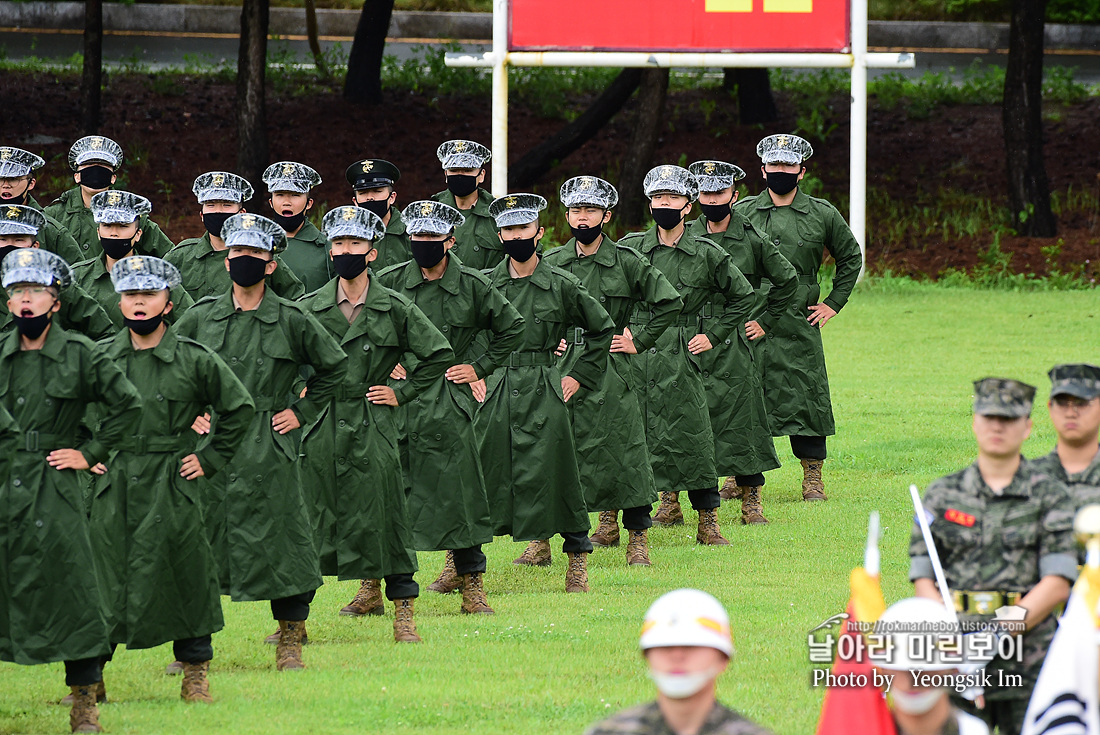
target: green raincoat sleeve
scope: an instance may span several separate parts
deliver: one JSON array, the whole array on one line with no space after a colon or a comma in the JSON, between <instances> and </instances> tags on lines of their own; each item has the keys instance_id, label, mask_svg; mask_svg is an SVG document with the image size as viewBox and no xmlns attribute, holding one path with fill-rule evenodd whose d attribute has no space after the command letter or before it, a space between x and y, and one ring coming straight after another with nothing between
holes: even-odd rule
<instances>
[{"instance_id":1,"label":"green raincoat sleeve","mask_svg":"<svg viewBox=\"0 0 1100 735\"><path fill-rule=\"evenodd\" d=\"M486 290L475 311L482 317L481 327L490 335L483 355L474 360L472 364L479 378L483 379L506 362L511 352L519 348L523 338L524 328L524 319L511 303L494 287L486 281Z\"/></svg>"},{"instance_id":2,"label":"green raincoat sleeve","mask_svg":"<svg viewBox=\"0 0 1100 735\"><path fill-rule=\"evenodd\" d=\"M737 332L748 319L753 305L754 291L748 281L733 263L728 253L712 243L700 242L708 248L708 257L715 260L714 275L716 285L726 299L721 317L710 321L709 330L705 333L712 344L718 344Z\"/></svg>"},{"instance_id":3,"label":"green raincoat sleeve","mask_svg":"<svg viewBox=\"0 0 1100 735\"><path fill-rule=\"evenodd\" d=\"M89 358L78 379L83 383L82 392L88 401L98 403L97 410L98 426L94 436L87 439L78 449L90 465L106 461L111 448L121 445L140 416L141 400L137 390L101 347L89 344Z\"/></svg>"},{"instance_id":4,"label":"green raincoat sleeve","mask_svg":"<svg viewBox=\"0 0 1100 735\"><path fill-rule=\"evenodd\" d=\"M93 340L98 340L116 334L117 328L103 307L80 286L74 283L60 294L61 308L58 314L63 327L80 333Z\"/></svg>"},{"instance_id":5,"label":"green raincoat sleeve","mask_svg":"<svg viewBox=\"0 0 1100 735\"><path fill-rule=\"evenodd\" d=\"M815 200L827 205L825 210L826 246L836 262L836 267L832 290L823 302L838 312L845 306L855 286L863 262L863 258L858 244L851 230L839 212L830 204L821 200Z\"/></svg>"},{"instance_id":6,"label":"green raincoat sleeve","mask_svg":"<svg viewBox=\"0 0 1100 735\"><path fill-rule=\"evenodd\" d=\"M678 292L663 274L638 253L637 255L622 258L624 265L629 263L631 270L638 270L632 279L637 290L634 297L640 302L649 305L650 321L644 325L636 325L631 329L634 344L639 351L653 347L659 338L675 321L683 306L683 301Z\"/></svg>"},{"instance_id":7,"label":"green raincoat sleeve","mask_svg":"<svg viewBox=\"0 0 1100 735\"><path fill-rule=\"evenodd\" d=\"M417 306L401 296L405 309L402 340L405 350L415 356L417 365L408 372L407 380L402 381L393 389L399 404L405 404L412 398L428 389L440 379L449 367L455 363L455 356L447 339Z\"/></svg>"},{"instance_id":8,"label":"green raincoat sleeve","mask_svg":"<svg viewBox=\"0 0 1100 735\"><path fill-rule=\"evenodd\" d=\"M568 375L592 391L599 386L604 373L614 330L614 323L607 311L589 293L574 276L568 273L568 278L564 279L561 292L567 320L573 325L581 327L586 331L584 349Z\"/></svg>"},{"instance_id":9,"label":"green raincoat sleeve","mask_svg":"<svg viewBox=\"0 0 1100 735\"><path fill-rule=\"evenodd\" d=\"M335 397L338 386L344 381L347 371L347 357L343 350L330 333L299 305L286 310L298 324L290 331L295 341L293 346L298 364L312 366L312 373L306 380L307 394L295 400L292 407L303 427L314 423L328 402Z\"/></svg>"},{"instance_id":10,"label":"green raincoat sleeve","mask_svg":"<svg viewBox=\"0 0 1100 735\"><path fill-rule=\"evenodd\" d=\"M197 360L198 384L206 387L205 400L218 419L211 432L207 443L195 452L203 468L205 476L209 478L220 472L232 457L247 433L255 413L253 400L243 384L221 358L204 346L185 338L181 338L202 348L205 359Z\"/></svg>"},{"instance_id":11,"label":"green raincoat sleeve","mask_svg":"<svg viewBox=\"0 0 1100 735\"><path fill-rule=\"evenodd\" d=\"M771 285L766 301L765 311L758 316L757 321L767 334L786 310L796 295L798 286L797 272L792 264L779 251L778 246L753 224L746 219L747 226L754 241L754 246L759 249L758 261L762 275L768 279Z\"/></svg>"}]
</instances>

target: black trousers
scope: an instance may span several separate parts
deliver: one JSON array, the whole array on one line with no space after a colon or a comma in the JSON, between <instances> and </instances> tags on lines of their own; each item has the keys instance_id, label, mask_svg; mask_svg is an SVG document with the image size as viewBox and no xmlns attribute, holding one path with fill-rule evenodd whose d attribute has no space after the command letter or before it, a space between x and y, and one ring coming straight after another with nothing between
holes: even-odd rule
<instances>
[{"instance_id":1,"label":"black trousers","mask_svg":"<svg viewBox=\"0 0 1100 735\"><path fill-rule=\"evenodd\" d=\"M826 437L820 436L792 435L789 437L793 455L798 459L823 460L827 459L826 442Z\"/></svg>"},{"instance_id":2,"label":"black trousers","mask_svg":"<svg viewBox=\"0 0 1100 735\"><path fill-rule=\"evenodd\" d=\"M764 485L766 481L764 475L761 473L757 473L752 475L740 475L735 477L736 482L739 487L760 487Z\"/></svg>"},{"instance_id":3,"label":"black trousers","mask_svg":"<svg viewBox=\"0 0 1100 735\"><path fill-rule=\"evenodd\" d=\"M486 557L482 550L481 544L473 547L452 550L456 574L460 576L477 573L484 573L486 570Z\"/></svg>"},{"instance_id":4,"label":"black trousers","mask_svg":"<svg viewBox=\"0 0 1100 735\"><path fill-rule=\"evenodd\" d=\"M66 686L90 686L102 681L102 657L97 657L89 658L64 662Z\"/></svg>"},{"instance_id":5,"label":"black trousers","mask_svg":"<svg viewBox=\"0 0 1100 735\"><path fill-rule=\"evenodd\" d=\"M644 530L652 527L652 504L648 505L625 509L622 512L622 523L625 528L629 530Z\"/></svg>"},{"instance_id":6,"label":"black trousers","mask_svg":"<svg viewBox=\"0 0 1100 735\"><path fill-rule=\"evenodd\" d=\"M579 533L566 533L564 532L560 534L564 540L563 547L563 552L568 553L590 553L594 550L589 538L587 532Z\"/></svg>"},{"instance_id":7,"label":"black trousers","mask_svg":"<svg viewBox=\"0 0 1100 735\"><path fill-rule=\"evenodd\" d=\"M410 598L415 598L419 596L419 586L414 580L412 572L399 574L388 575L384 577L385 585L385 595L388 600L392 600ZM458 551L456 551L456 572L458 567Z\"/></svg>"},{"instance_id":8,"label":"black trousers","mask_svg":"<svg viewBox=\"0 0 1100 735\"><path fill-rule=\"evenodd\" d=\"M310 604L314 598L316 590L271 600L270 604L273 618L278 621L304 621L308 619Z\"/></svg>"},{"instance_id":9,"label":"black trousers","mask_svg":"<svg viewBox=\"0 0 1100 735\"><path fill-rule=\"evenodd\" d=\"M692 490L688 491L688 495L690 503L693 509L697 510L714 509L720 506L720 499L718 486L697 490Z\"/></svg>"},{"instance_id":10,"label":"black trousers","mask_svg":"<svg viewBox=\"0 0 1100 735\"><path fill-rule=\"evenodd\" d=\"M173 642L173 653L175 660L184 663L199 663L212 660L213 656L212 639L211 634L199 637L179 639ZM117 648L117 644L112 644L110 653L101 660L103 665L112 660Z\"/></svg>"}]
</instances>

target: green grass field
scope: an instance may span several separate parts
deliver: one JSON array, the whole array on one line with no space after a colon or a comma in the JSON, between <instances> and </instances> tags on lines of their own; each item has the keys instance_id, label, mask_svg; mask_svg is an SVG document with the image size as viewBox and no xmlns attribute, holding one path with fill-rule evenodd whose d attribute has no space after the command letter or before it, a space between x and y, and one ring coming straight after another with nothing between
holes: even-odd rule
<instances>
[{"instance_id":1,"label":"green grass field","mask_svg":"<svg viewBox=\"0 0 1100 735\"><path fill-rule=\"evenodd\" d=\"M120 653L105 671L110 703L101 708L101 722L110 733L182 732L469 733L580 733L591 723L621 708L653 697L636 644L643 611L660 593L684 585L716 594L730 612L736 655L718 687L721 700L784 735L813 732L823 692L811 688L806 632L845 606L849 570L861 563L868 513L877 508L884 526L882 574L887 603L909 594L907 550L912 515L907 484L922 485L971 461L970 380L991 375L1020 378L1040 387L1035 430L1024 451L1032 456L1049 451L1054 438L1045 410L1046 370L1057 361L1097 361L1095 334L1100 307L1093 292L1017 293L952 289L887 281L858 290L845 311L825 329L838 433L825 469L829 502L806 505L799 500L800 470L784 440L779 445L784 467L769 475L764 498L770 526L745 528L734 522L739 513L729 504L720 513L730 548L700 548L693 544L695 514L682 529L653 529L651 569L627 569L620 549L602 550L590 557L590 595L564 595L564 555L556 554L552 569L520 569L509 563L524 547L500 539L488 549L487 588L496 616L472 620L458 614L459 597L423 593L416 610L423 646L394 645L391 635L392 606L386 618L350 619L335 615L355 591L356 583L331 581L319 591L308 626L314 643L304 650L308 671L284 674L274 672L274 649L261 641L274 628L266 603L224 603L228 627L214 637L213 706L184 706L178 699L179 679L162 675L171 647ZM0 663L0 733L67 733L67 710L54 704L66 693L61 664L28 668ZM422 586L432 581L442 561L442 553L420 554Z\"/></svg>"}]
</instances>

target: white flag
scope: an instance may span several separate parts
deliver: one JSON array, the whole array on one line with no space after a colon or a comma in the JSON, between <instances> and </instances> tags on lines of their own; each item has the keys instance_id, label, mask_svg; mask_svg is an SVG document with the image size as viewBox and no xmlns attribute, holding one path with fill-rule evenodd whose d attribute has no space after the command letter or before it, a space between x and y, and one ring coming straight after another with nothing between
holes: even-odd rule
<instances>
[{"instance_id":1,"label":"white flag","mask_svg":"<svg viewBox=\"0 0 1100 735\"><path fill-rule=\"evenodd\" d=\"M1097 643L1097 627L1096 606L1100 588L1100 570L1086 568L1074 588L1039 675L1027 712L1021 735L1100 735L1100 716L1098 708L1098 687L1100 683L1100 647Z\"/></svg>"}]
</instances>

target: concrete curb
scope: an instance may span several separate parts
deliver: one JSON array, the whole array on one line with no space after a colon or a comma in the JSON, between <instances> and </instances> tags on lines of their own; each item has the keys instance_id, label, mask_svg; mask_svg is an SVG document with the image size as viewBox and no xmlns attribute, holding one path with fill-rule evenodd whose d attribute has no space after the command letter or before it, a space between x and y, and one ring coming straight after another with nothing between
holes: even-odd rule
<instances>
[{"instance_id":1,"label":"concrete curb","mask_svg":"<svg viewBox=\"0 0 1100 735\"><path fill-rule=\"evenodd\" d=\"M241 10L231 6L171 5L137 3L130 5L108 2L103 4L105 30L120 32L151 32L237 35ZM868 32L870 46L909 49L968 49L1001 50L1008 48L1008 25L1001 23L969 23L890 21L870 21ZM416 38L482 40L491 40L492 16L486 13L396 11L393 15L388 33L389 38ZM0 2L0 28L83 29L83 2L27 2ZM1074 25L1046 24L1046 48L1050 50L1100 50L1100 25ZM360 14L358 10L332 10L318 9L318 32L322 36L349 38L353 36ZM305 34L305 13L301 8L271 8L271 34L285 36Z\"/></svg>"}]
</instances>

